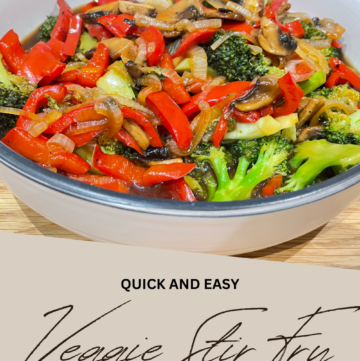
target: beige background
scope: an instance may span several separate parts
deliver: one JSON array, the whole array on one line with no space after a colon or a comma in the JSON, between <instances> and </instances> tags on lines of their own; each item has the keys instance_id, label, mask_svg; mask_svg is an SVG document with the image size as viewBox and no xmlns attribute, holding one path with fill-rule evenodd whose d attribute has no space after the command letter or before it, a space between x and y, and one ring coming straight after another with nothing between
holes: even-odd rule
<instances>
[{"instance_id":1,"label":"beige background","mask_svg":"<svg viewBox=\"0 0 360 361\"><path fill-rule=\"evenodd\" d=\"M345 211L325 226L300 238L272 248L246 255L244 257L284 262L297 263L353 269L360 269L360 200L351 206ZM32 210L17 199L0 183L0 231L7 232L73 239L83 240L83 238L52 223Z\"/></svg>"},{"instance_id":2,"label":"beige background","mask_svg":"<svg viewBox=\"0 0 360 361\"><path fill-rule=\"evenodd\" d=\"M268 312L234 312L213 320L202 329L195 343L196 350L208 346L207 340L217 340L237 324L242 321L241 329L231 338L238 341L230 354L234 354L247 344L258 350L238 359L248 361L271 361L281 348L282 343L268 343L267 339L279 335L292 336L304 322L297 318L313 313L321 306L323 310L360 305L359 272L352 271L204 255L182 253L96 243L51 239L2 233L0 239L0 275L1 289L0 326L1 352L3 360L24 361L30 352L66 312L61 312L42 317L45 313L71 304L75 309L50 335L28 361L37 361L56 345L91 321L126 301L130 303L69 340L45 360L50 361L59 361L61 353L72 346L80 345L83 352L95 346L105 347L106 351L120 346L133 347L140 343L139 351L159 344L163 345L164 354L155 360L164 361L181 361L186 357L197 328L208 318L220 312L242 308L268 308ZM335 356L333 360L358 360L359 351L360 312L342 311L338 313L319 316L305 328L300 335L318 333L323 335L294 341L289 347L287 355L283 361L300 345L311 350L319 345L321 350L330 347L329 357ZM199 279L203 285L204 279L240 279L237 290L206 290L202 287L197 290L143 290L126 292L120 288L121 280L126 279L166 279L165 284L169 286L171 279ZM206 360L214 359L224 349L224 345L218 347ZM310 351L305 351L301 356L296 357L296 361L306 361ZM190 361L201 361L202 354Z\"/></svg>"}]
</instances>

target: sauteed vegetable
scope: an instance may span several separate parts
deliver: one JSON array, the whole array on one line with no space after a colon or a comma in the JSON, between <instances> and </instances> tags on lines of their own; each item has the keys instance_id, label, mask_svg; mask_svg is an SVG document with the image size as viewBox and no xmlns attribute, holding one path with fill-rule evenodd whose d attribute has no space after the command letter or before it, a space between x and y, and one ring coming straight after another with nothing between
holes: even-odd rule
<instances>
[{"instance_id":1,"label":"sauteed vegetable","mask_svg":"<svg viewBox=\"0 0 360 361\"><path fill-rule=\"evenodd\" d=\"M202 201L221 202L273 196L282 193L296 191L323 181L347 170L360 162L360 75L344 61L342 36L346 30L332 19L312 18L305 13L293 13L287 0L203 0L146 0L141 2L102 0L94 1L74 12L64 0L57 0L60 15L48 17L38 31L38 42L30 49L24 49L15 31L11 30L0 39L0 130L4 136L2 142L16 152L47 169L77 181L118 192L191 202Z\"/></svg>"}]
</instances>

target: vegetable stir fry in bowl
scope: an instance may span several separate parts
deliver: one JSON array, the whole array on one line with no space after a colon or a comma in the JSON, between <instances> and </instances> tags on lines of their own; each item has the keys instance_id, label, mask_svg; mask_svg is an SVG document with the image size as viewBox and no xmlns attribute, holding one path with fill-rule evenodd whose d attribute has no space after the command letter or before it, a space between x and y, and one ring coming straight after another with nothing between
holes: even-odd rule
<instances>
[{"instance_id":1,"label":"vegetable stir fry in bowl","mask_svg":"<svg viewBox=\"0 0 360 361\"><path fill-rule=\"evenodd\" d=\"M64 0L58 0L59 15L48 17L38 31L38 40L31 48L21 44L15 28L6 33L0 41L1 62L0 67L0 131L5 145L44 168L80 182L118 192L149 197L195 202L222 202L262 198L300 190L338 175L360 163L360 76L345 62L341 39L346 29L331 19L312 18L304 13L291 13L291 4L286 0L261 1L191 0L147 0L142 2L97 0L74 11Z\"/></svg>"}]
</instances>

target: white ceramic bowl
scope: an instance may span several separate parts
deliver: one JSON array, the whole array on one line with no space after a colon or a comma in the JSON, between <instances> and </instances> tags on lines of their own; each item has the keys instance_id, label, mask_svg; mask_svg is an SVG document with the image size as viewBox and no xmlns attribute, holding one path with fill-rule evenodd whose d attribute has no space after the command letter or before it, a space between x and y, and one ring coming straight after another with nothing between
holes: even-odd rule
<instances>
[{"instance_id":1,"label":"white ceramic bowl","mask_svg":"<svg viewBox=\"0 0 360 361\"><path fill-rule=\"evenodd\" d=\"M316 229L334 217L360 196L360 168L356 167L345 173L321 184L298 192L265 199L226 203L189 203L152 199L115 193L79 183L41 168L0 144L0 178L11 191L25 203L43 216L72 231L93 240L131 245L230 255L253 251L284 242ZM360 54L358 37L360 33L360 0L343 0L340 5L339 0L292 0L293 10L306 12L313 16L333 18L347 29L344 41L346 54L353 64L360 70ZM54 0L0 0L1 9L0 36L12 28L23 38L38 26L54 9ZM84 0L71 0L70 5L74 7L84 4Z\"/></svg>"}]
</instances>

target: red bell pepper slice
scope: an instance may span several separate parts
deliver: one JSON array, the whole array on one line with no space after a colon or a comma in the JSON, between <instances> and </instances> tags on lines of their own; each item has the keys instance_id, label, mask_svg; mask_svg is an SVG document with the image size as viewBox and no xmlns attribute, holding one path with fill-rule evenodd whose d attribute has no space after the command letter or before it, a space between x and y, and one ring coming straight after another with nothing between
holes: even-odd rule
<instances>
[{"instance_id":1,"label":"red bell pepper slice","mask_svg":"<svg viewBox=\"0 0 360 361\"><path fill-rule=\"evenodd\" d=\"M65 176L71 179L87 184L105 189L123 193L130 193L130 189L129 185L122 181L118 179L112 177L95 175L86 174L82 175L75 175L67 173L66 172Z\"/></svg>"},{"instance_id":2,"label":"red bell pepper slice","mask_svg":"<svg viewBox=\"0 0 360 361\"><path fill-rule=\"evenodd\" d=\"M176 104L184 104L192 100L189 94L186 90L183 84L178 84L173 82L170 78L166 77L163 82L163 90L173 99ZM159 65L162 68L169 69L173 69L175 68L170 54L167 48L165 47L164 55Z\"/></svg>"},{"instance_id":3,"label":"red bell pepper slice","mask_svg":"<svg viewBox=\"0 0 360 361\"><path fill-rule=\"evenodd\" d=\"M49 45L43 42L38 42L32 49L27 56L20 69L19 74L23 75L29 79L31 83L35 84L39 84L41 86L47 85L61 75L66 66L66 64L59 62L59 55L55 53Z\"/></svg>"},{"instance_id":4,"label":"red bell pepper slice","mask_svg":"<svg viewBox=\"0 0 360 361\"><path fill-rule=\"evenodd\" d=\"M94 1L92 2L91 2L86 5L82 8L82 13L84 14L88 11L94 7L98 6L98 3Z\"/></svg>"},{"instance_id":5,"label":"red bell pepper slice","mask_svg":"<svg viewBox=\"0 0 360 361\"><path fill-rule=\"evenodd\" d=\"M88 31L90 36L95 37L96 37L99 42L113 37L112 33L102 25L98 24L85 24L85 28L86 27Z\"/></svg>"},{"instance_id":6,"label":"red bell pepper slice","mask_svg":"<svg viewBox=\"0 0 360 361\"><path fill-rule=\"evenodd\" d=\"M260 108L261 116L262 117L264 117L268 115L272 115L274 112L274 108L273 104L271 104L267 106L261 109Z\"/></svg>"},{"instance_id":7,"label":"red bell pepper slice","mask_svg":"<svg viewBox=\"0 0 360 361\"><path fill-rule=\"evenodd\" d=\"M160 137L151 123L146 117L139 112L133 109L127 107L123 107L121 110L123 114L124 118L129 118L135 120L143 129L147 135L150 141L150 143L152 147L156 147L163 148L163 146Z\"/></svg>"},{"instance_id":8,"label":"red bell pepper slice","mask_svg":"<svg viewBox=\"0 0 360 361\"><path fill-rule=\"evenodd\" d=\"M97 136L103 131L101 130L97 131L91 132L88 133L80 134L74 136L68 137L73 141L74 141L76 147L80 147L85 145L95 138Z\"/></svg>"},{"instance_id":9,"label":"red bell pepper slice","mask_svg":"<svg viewBox=\"0 0 360 361\"><path fill-rule=\"evenodd\" d=\"M71 9L65 0L57 0L57 3L60 8L59 13L58 19L51 33L51 38L59 40L65 42L66 39L69 31L70 21L71 17L74 15Z\"/></svg>"},{"instance_id":10,"label":"red bell pepper slice","mask_svg":"<svg viewBox=\"0 0 360 361\"><path fill-rule=\"evenodd\" d=\"M225 20L222 25L222 29L223 29L226 31L233 31L242 32L246 33L250 35L251 33L254 29L251 25L245 22L243 23L241 23L237 21Z\"/></svg>"},{"instance_id":11,"label":"red bell pepper slice","mask_svg":"<svg viewBox=\"0 0 360 361\"><path fill-rule=\"evenodd\" d=\"M170 97L167 93L161 91L149 95L146 100L148 107L159 117L161 121L163 126L167 129L174 139L177 144L181 149L186 150L190 147L193 135L189 122L186 116L176 104Z\"/></svg>"},{"instance_id":12,"label":"red bell pepper slice","mask_svg":"<svg viewBox=\"0 0 360 361\"><path fill-rule=\"evenodd\" d=\"M261 111L257 111L243 112L236 109L235 109L233 113L233 115L235 118L237 122L248 123L254 123L258 121L261 117Z\"/></svg>"},{"instance_id":13,"label":"red bell pepper slice","mask_svg":"<svg viewBox=\"0 0 360 361\"><path fill-rule=\"evenodd\" d=\"M282 174L281 176L280 174L272 177L268 183L263 187L262 192L262 196L265 197L273 196L275 192L275 190L281 187L283 180Z\"/></svg>"},{"instance_id":14,"label":"red bell pepper slice","mask_svg":"<svg viewBox=\"0 0 360 361\"><path fill-rule=\"evenodd\" d=\"M276 17L276 11L273 10L271 2L270 4L267 4L264 10L264 16L268 18L269 19L275 19Z\"/></svg>"},{"instance_id":15,"label":"red bell pepper slice","mask_svg":"<svg viewBox=\"0 0 360 361\"><path fill-rule=\"evenodd\" d=\"M145 171L143 178L143 183L145 186L149 186L171 180L175 180L180 179L184 177L194 169L196 168L196 164L186 163L175 163L171 164L156 165L151 167Z\"/></svg>"},{"instance_id":16,"label":"red bell pepper slice","mask_svg":"<svg viewBox=\"0 0 360 361\"><path fill-rule=\"evenodd\" d=\"M88 172L90 169L90 165L75 154L66 152L59 148L59 150L54 152L49 150L47 143L47 139L43 137L33 138L28 132L23 129L15 127L3 138L2 142L19 154L29 159L39 163L44 163L74 174L82 174Z\"/></svg>"},{"instance_id":17,"label":"red bell pepper slice","mask_svg":"<svg viewBox=\"0 0 360 361\"><path fill-rule=\"evenodd\" d=\"M193 202L196 202L196 199L192 191L184 179L182 179L184 178L176 180L168 181L164 183L165 188L170 195L171 195L174 200Z\"/></svg>"},{"instance_id":18,"label":"red bell pepper slice","mask_svg":"<svg viewBox=\"0 0 360 361\"><path fill-rule=\"evenodd\" d=\"M121 128L115 135L115 138L128 147L132 148L138 152L139 154L143 155L143 153L141 149L137 143L136 142L125 129Z\"/></svg>"},{"instance_id":19,"label":"red bell pepper slice","mask_svg":"<svg viewBox=\"0 0 360 361\"><path fill-rule=\"evenodd\" d=\"M204 44L211 40L211 39L217 30L218 29L205 28L195 31L187 36L181 43L178 49L177 50L172 56L173 59L180 56L185 55L192 46L199 44L199 43Z\"/></svg>"},{"instance_id":20,"label":"red bell pepper slice","mask_svg":"<svg viewBox=\"0 0 360 361\"><path fill-rule=\"evenodd\" d=\"M27 101L23 109L23 110L31 112L36 113L38 109L42 106L46 105L48 101L47 97L51 97L55 99L58 103L62 103L64 99L68 92L65 86L59 85L52 85L37 89L34 91ZM32 120L24 116L20 116L17 121L16 127L21 128L27 131Z\"/></svg>"},{"instance_id":21,"label":"red bell pepper slice","mask_svg":"<svg viewBox=\"0 0 360 361\"><path fill-rule=\"evenodd\" d=\"M94 109L94 104L89 104L69 112L65 114L51 125L46 131L45 133L52 134L62 133L71 125L78 122L84 122L92 120L99 120L104 119L104 115L98 114Z\"/></svg>"},{"instance_id":22,"label":"red bell pepper slice","mask_svg":"<svg viewBox=\"0 0 360 361\"><path fill-rule=\"evenodd\" d=\"M158 29L151 25L146 31L141 34L141 37L146 41L147 45L147 62L149 66L157 66L160 62L163 56L165 48L165 42L164 38L162 34Z\"/></svg>"},{"instance_id":23,"label":"red bell pepper slice","mask_svg":"<svg viewBox=\"0 0 360 361\"><path fill-rule=\"evenodd\" d=\"M63 73L55 80L59 83L65 83L69 82L73 83L77 83L77 81L78 75L80 71L79 69L74 69L76 70L71 70Z\"/></svg>"},{"instance_id":24,"label":"red bell pepper slice","mask_svg":"<svg viewBox=\"0 0 360 361\"><path fill-rule=\"evenodd\" d=\"M83 31L84 24L83 19L79 16L81 15L76 15L70 18L69 32L64 45L63 50L63 54L70 56L72 56L75 54L81 35Z\"/></svg>"},{"instance_id":25,"label":"red bell pepper slice","mask_svg":"<svg viewBox=\"0 0 360 361\"><path fill-rule=\"evenodd\" d=\"M61 62L65 62L68 58L68 56L63 53L64 42L61 41L56 39L50 39L47 43L47 44L53 51Z\"/></svg>"},{"instance_id":26,"label":"red bell pepper slice","mask_svg":"<svg viewBox=\"0 0 360 361\"><path fill-rule=\"evenodd\" d=\"M104 75L107 68L109 64L109 50L104 43L100 43L97 48L91 60L87 64L87 65L80 70L77 79L77 83L82 86L91 88L96 87L96 82Z\"/></svg>"},{"instance_id":27,"label":"red bell pepper slice","mask_svg":"<svg viewBox=\"0 0 360 361\"><path fill-rule=\"evenodd\" d=\"M226 98L230 94L235 93L239 93L243 90L246 90L252 82L233 82L228 84L220 86L215 87L208 92L205 97L202 97L203 93L198 94L192 97L190 102L186 104L181 108L185 115L189 117L193 114L199 111L198 103L199 103L198 99L202 99L209 103L210 106L214 106L222 100Z\"/></svg>"},{"instance_id":28,"label":"red bell pepper slice","mask_svg":"<svg viewBox=\"0 0 360 361\"><path fill-rule=\"evenodd\" d=\"M48 163L49 151L46 142L48 141L41 137L33 138L26 130L16 127L7 133L7 134L2 140L2 142L14 151L19 154L23 156L36 162L43 163Z\"/></svg>"},{"instance_id":29,"label":"red bell pepper slice","mask_svg":"<svg viewBox=\"0 0 360 361\"><path fill-rule=\"evenodd\" d=\"M133 20L134 16L125 14L119 15L110 14L99 18L98 17L97 21L104 26L113 34L118 38L122 38L126 36L134 26L133 26L126 22L126 20Z\"/></svg>"},{"instance_id":30,"label":"red bell pepper slice","mask_svg":"<svg viewBox=\"0 0 360 361\"><path fill-rule=\"evenodd\" d=\"M343 48L343 44L336 40L333 40L331 44L331 46L336 48L341 49Z\"/></svg>"},{"instance_id":31,"label":"red bell pepper slice","mask_svg":"<svg viewBox=\"0 0 360 361\"><path fill-rule=\"evenodd\" d=\"M274 20L274 21L283 31L288 32L294 35L299 38L301 38L305 35L305 31L301 24L302 23L298 20L285 24L283 24L279 21L278 20Z\"/></svg>"},{"instance_id":32,"label":"red bell pepper slice","mask_svg":"<svg viewBox=\"0 0 360 361\"><path fill-rule=\"evenodd\" d=\"M131 161L119 155L109 155L102 152L100 147L96 144L93 157L93 167L97 169L104 174L124 181L130 184L135 184L139 186L143 186L143 176L145 172L144 168L134 165Z\"/></svg>"},{"instance_id":33,"label":"red bell pepper slice","mask_svg":"<svg viewBox=\"0 0 360 361\"><path fill-rule=\"evenodd\" d=\"M231 102L229 102L229 103L225 108L215 129L215 130L212 141L214 146L217 148L220 147L221 143L223 140L228 130L228 124L227 117L229 114ZM233 101L246 95L254 86L254 85L250 83L247 87L240 91L232 100Z\"/></svg>"},{"instance_id":34,"label":"red bell pepper slice","mask_svg":"<svg viewBox=\"0 0 360 361\"><path fill-rule=\"evenodd\" d=\"M66 172L71 173L77 175L87 173L91 169L90 165L76 154L65 152L60 147L58 152L51 151L49 157L48 163L52 166L62 170Z\"/></svg>"},{"instance_id":35,"label":"red bell pepper slice","mask_svg":"<svg viewBox=\"0 0 360 361\"><path fill-rule=\"evenodd\" d=\"M341 74L338 72L333 72L329 77L326 82L325 86L332 89L335 85L336 86L341 78Z\"/></svg>"},{"instance_id":36,"label":"red bell pepper slice","mask_svg":"<svg viewBox=\"0 0 360 361\"><path fill-rule=\"evenodd\" d=\"M0 51L6 63L9 67L12 73L17 74L20 70L23 63L26 57L26 53L21 44L18 35L11 29L0 41Z\"/></svg>"},{"instance_id":37,"label":"red bell pepper slice","mask_svg":"<svg viewBox=\"0 0 360 361\"><path fill-rule=\"evenodd\" d=\"M283 106L274 106L274 118L284 116L291 114L295 112L299 106L301 100L304 96L304 92L300 88L293 79L290 73L287 73L286 75L279 79L278 83L283 92L283 95L285 103Z\"/></svg>"},{"instance_id":38,"label":"red bell pepper slice","mask_svg":"<svg viewBox=\"0 0 360 361\"><path fill-rule=\"evenodd\" d=\"M340 73L345 80L346 80L354 87L359 91L360 91L360 76L357 74L343 63L343 62L336 58L332 58L329 60L331 68L335 71Z\"/></svg>"}]
</instances>

